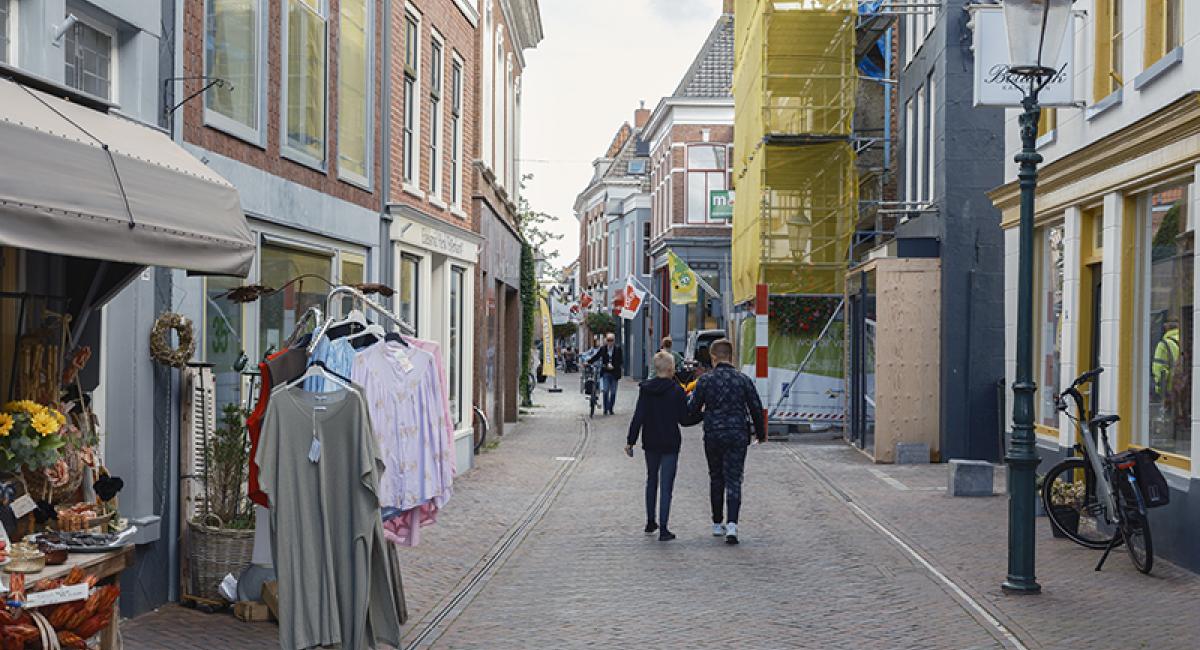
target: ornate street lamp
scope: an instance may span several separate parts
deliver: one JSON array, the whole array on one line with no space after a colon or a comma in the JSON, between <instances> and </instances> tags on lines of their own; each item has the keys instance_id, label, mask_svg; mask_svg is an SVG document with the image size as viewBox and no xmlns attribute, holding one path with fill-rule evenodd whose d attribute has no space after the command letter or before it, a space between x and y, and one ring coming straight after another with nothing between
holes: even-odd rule
<instances>
[{"instance_id":1,"label":"ornate street lamp","mask_svg":"<svg viewBox=\"0 0 1200 650\"><path fill-rule=\"evenodd\" d=\"M1005 461L1010 467L1008 486L1009 496L1008 574L1002 588L1013 593L1037 593L1041 589L1035 578L1035 530L1036 468L1040 460L1036 451L1033 419L1035 384L1032 377L1033 305L1033 253L1037 165L1044 159L1035 151L1040 111L1037 95L1057 74L1058 58L1070 19L1072 0L1005 0L1003 6L1010 51L1009 82L1023 90L1023 111L1019 120L1022 150L1014 159L1019 165L1020 198L1017 351L1012 433Z\"/></svg>"}]
</instances>

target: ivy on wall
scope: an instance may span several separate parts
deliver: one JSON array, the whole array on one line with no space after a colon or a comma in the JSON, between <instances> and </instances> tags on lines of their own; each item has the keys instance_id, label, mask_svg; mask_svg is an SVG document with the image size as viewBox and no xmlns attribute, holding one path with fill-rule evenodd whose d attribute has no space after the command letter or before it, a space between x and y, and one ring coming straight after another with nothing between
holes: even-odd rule
<instances>
[{"instance_id":1,"label":"ivy on wall","mask_svg":"<svg viewBox=\"0 0 1200 650\"><path fill-rule=\"evenodd\" d=\"M533 247L526 241L522 241L520 275L522 311L521 346L521 361L519 379L520 392L523 406L532 406L531 393L530 373L533 345L535 315L537 307L537 283L535 275L535 264Z\"/></svg>"}]
</instances>

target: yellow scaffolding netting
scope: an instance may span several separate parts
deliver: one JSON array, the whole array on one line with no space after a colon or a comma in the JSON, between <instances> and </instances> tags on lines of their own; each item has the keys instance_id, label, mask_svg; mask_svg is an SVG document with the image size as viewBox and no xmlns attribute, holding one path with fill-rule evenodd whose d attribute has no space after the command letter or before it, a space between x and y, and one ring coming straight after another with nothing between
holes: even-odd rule
<instances>
[{"instance_id":1,"label":"yellow scaffolding netting","mask_svg":"<svg viewBox=\"0 0 1200 650\"><path fill-rule=\"evenodd\" d=\"M857 74L854 55L857 0L737 0L735 11L735 189L733 258L734 298L739 302L753 299L756 283L768 282L771 293L841 293L847 252L857 213L857 176L851 143Z\"/></svg>"}]
</instances>

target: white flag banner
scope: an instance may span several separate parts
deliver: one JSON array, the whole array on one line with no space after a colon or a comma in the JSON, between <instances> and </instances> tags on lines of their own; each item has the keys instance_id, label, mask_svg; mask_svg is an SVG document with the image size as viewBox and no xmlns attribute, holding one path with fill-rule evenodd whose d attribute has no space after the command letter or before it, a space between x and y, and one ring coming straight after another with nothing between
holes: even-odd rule
<instances>
[{"instance_id":1,"label":"white flag banner","mask_svg":"<svg viewBox=\"0 0 1200 650\"><path fill-rule=\"evenodd\" d=\"M627 281L624 291L624 299L620 315L624 319L631 320L636 317L645 298L646 292L642 290L636 285L631 277Z\"/></svg>"},{"instance_id":2,"label":"white flag banner","mask_svg":"<svg viewBox=\"0 0 1200 650\"><path fill-rule=\"evenodd\" d=\"M562 302L556 296L549 298L553 325L561 325L570 322L571 318L570 306Z\"/></svg>"}]
</instances>

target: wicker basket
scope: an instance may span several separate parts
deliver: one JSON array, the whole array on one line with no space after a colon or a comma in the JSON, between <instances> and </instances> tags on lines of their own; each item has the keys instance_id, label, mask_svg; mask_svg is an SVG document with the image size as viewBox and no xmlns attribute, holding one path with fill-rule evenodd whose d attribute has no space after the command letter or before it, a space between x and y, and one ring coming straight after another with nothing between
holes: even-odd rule
<instances>
[{"instance_id":1,"label":"wicker basket","mask_svg":"<svg viewBox=\"0 0 1200 650\"><path fill-rule=\"evenodd\" d=\"M207 519L216 520L217 526L210 526L198 521L189 522L189 531L190 595L213 600L222 600L218 587L225 575L232 574L236 577L252 562L255 530L223 529L221 520L214 515L209 515Z\"/></svg>"},{"instance_id":2,"label":"wicker basket","mask_svg":"<svg viewBox=\"0 0 1200 650\"><path fill-rule=\"evenodd\" d=\"M62 457L68 468L67 480L62 486L53 487L42 469L32 470L24 467L23 473L29 494L36 499L44 499L55 505L73 501L82 483L85 467L80 453L74 450L66 450Z\"/></svg>"}]
</instances>

